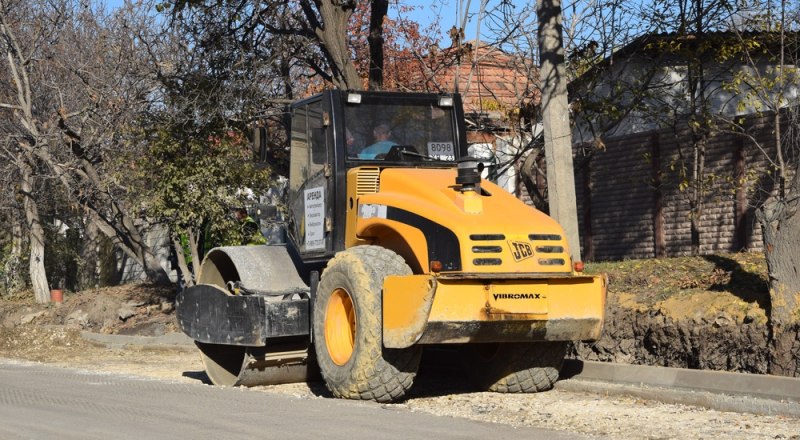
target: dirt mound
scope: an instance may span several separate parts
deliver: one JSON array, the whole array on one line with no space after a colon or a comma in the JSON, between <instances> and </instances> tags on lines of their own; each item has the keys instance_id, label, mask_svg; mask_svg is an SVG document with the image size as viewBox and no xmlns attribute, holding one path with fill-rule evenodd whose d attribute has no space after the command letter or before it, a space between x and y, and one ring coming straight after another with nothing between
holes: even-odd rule
<instances>
[{"instance_id":1,"label":"dirt mound","mask_svg":"<svg viewBox=\"0 0 800 440\"><path fill-rule=\"evenodd\" d=\"M625 363L756 373L766 373L769 366L769 330L767 324L770 299L766 264L762 253L733 253L695 257L681 257L646 260L632 260L590 264L592 272L606 272L609 277L607 317L602 338L593 344L576 344L574 355L584 359ZM800 322L788 330L795 337L795 347L800 347Z\"/></svg>"},{"instance_id":2,"label":"dirt mound","mask_svg":"<svg viewBox=\"0 0 800 440\"><path fill-rule=\"evenodd\" d=\"M677 298L649 307L631 301L629 297L620 298L613 293L609 295L609 305L603 335L599 341L589 344L576 344L575 355L583 359L624 363L766 374L769 365L768 332L764 311L755 306L744 308L736 297L726 298L720 293L705 295L694 295L681 301ZM800 346L800 326L795 326L792 331L796 334L797 345Z\"/></svg>"},{"instance_id":3,"label":"dirt mound","mask_svg":"<svg viewBox=\"0 0 800 440\"><path fill-rule=\"evenodd\" d=\"M144 284L128 284L119 286L107 287L78 292L65 292L63 304L36 304L30 295L24 295L9 301L0 301L0 326L7 329L26 324L32 324L36 326L65 326L69 329L82 330L113 334L136 334L148 336L156 336L177 330L173 314L175 292L172 286Z\"/></svg>"}]
</instances>

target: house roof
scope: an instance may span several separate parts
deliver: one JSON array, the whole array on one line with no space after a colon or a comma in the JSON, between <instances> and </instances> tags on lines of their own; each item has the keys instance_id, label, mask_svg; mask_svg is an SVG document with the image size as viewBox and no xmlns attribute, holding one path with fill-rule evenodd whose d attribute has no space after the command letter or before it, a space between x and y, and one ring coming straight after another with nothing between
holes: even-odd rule
<instances>
[{"instance_id":1,"label":"house roof","mask_svg":"<svg viewBox=\"0 0 800 440\"><path fill-rule=\"evenodd\" d=\"M765 51L777 52L780 47L780 32L752 32L719 31L699 34L664 33L641 35L595 64L587 73L593 70L606 68L616 59L638 56L653 58L659 58L669 56L678 58L690 55L701 57L716 56L733 56L743 53L745 46L741 42L747 42L751 51L761 54ZM796 55L800 52L800 33L796 32L784 33L787 48Z\"/></svg>"},{"instance_id":2,"label":"house roof","mask_svg":"<svg viewBox=\"0 0 800 440\"><path fill-rule=\"evenodd\" d=\"M519 55L509 54L494 46L475 40L463 44L461 48L451 47L433 53L434 61L430 64L437 67L435 72L430 72L425 81L427 89L443 91L455 91L457 80L458 90L462 95L465 113L482 114L492 119L501 119L510 111L514 111L520 107L539 104L540 92L538 88L538 70L530 59Z\"/></svg>"}]
</instances>

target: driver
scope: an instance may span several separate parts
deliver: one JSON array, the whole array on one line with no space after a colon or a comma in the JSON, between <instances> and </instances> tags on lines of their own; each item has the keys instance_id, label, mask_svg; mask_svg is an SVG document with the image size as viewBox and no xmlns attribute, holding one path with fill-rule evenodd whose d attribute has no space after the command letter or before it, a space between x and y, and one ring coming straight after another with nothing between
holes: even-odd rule
<instances>
[{"instance_id":1,"label":"driver","mask_svg":"<svg viewBox=\"0 0 800 440\"><path fill-rule=\"evenodd\" d=\"M376 142L367 147L358 155L359 159L374 159L379 155L388 153L391 147L398 144L390 139L391 137L391 130L387 124L378 124L373 130L373 135Z\"/></svg>"}]
</instances>

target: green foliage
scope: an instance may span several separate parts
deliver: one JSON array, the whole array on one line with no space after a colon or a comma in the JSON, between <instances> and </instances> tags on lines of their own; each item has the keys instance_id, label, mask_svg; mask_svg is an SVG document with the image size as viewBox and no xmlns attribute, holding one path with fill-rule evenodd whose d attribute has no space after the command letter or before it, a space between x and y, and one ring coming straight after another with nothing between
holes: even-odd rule
<instances>
[{"instance_id":1,"label":"green foliage","mask_svg":"<svg viewBox=\"0 0 800 440\"><path fill-rule=\"evenodd\" d=\"M128 170L138 182L143 191L139 193L136 201L148 217L166 222L174 234L183 235L191 231L196 235L212 241L211 245L237 244L241 240L238 222L231 215L231 209L255 201L272 182L269 171L260 167L254 162L248 140L240 131L233 129L217 129L202 133L193 133L175 129L162 128L145 137L147 142L146 153L140 157L127 158ZM207 242L206 250L211 249Z\"/></svg>"}]
</instances>

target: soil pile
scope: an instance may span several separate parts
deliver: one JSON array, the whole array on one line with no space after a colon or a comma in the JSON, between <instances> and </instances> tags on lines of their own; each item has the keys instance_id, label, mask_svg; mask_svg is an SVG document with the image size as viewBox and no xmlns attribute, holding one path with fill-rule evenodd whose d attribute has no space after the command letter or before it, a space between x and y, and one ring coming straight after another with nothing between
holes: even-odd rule
<instances>
[{"instance_id":1,"label":"soil pile","mask_svg":"<svg viewBox=\"0 0 800 440\"><path fill-rule=\"evenodd\" d=\"M591 265L592 271L609 273L609 289L607 317L602 338L593 344L577 344L573 355L587 360L767 374L769 329L767 325L769 309L769 295L766 266L762 253L737 253L719 255L626 261ZM800 357L800 322L789 330L796 337L795 351Z\"/></svg>"},{"instance_id":2,"label":"soil pile","mask_svg":"<svg viewBox=\"0 0 800 440\"><path fill-rule=\"evenodd\" d=\"M0 328L9 329L22 325L31 324L38 326L64 326L69 329L90 331L100 333L157 336L176 331L177 327L173 316L175 292L173 287L147 284L129 284L125 285L101 288L78 292L67 292L61 305L53 304L37 304L33 302L30 294L23 294L13 299L0 301Z\"/></svg>"}]
</instances>

